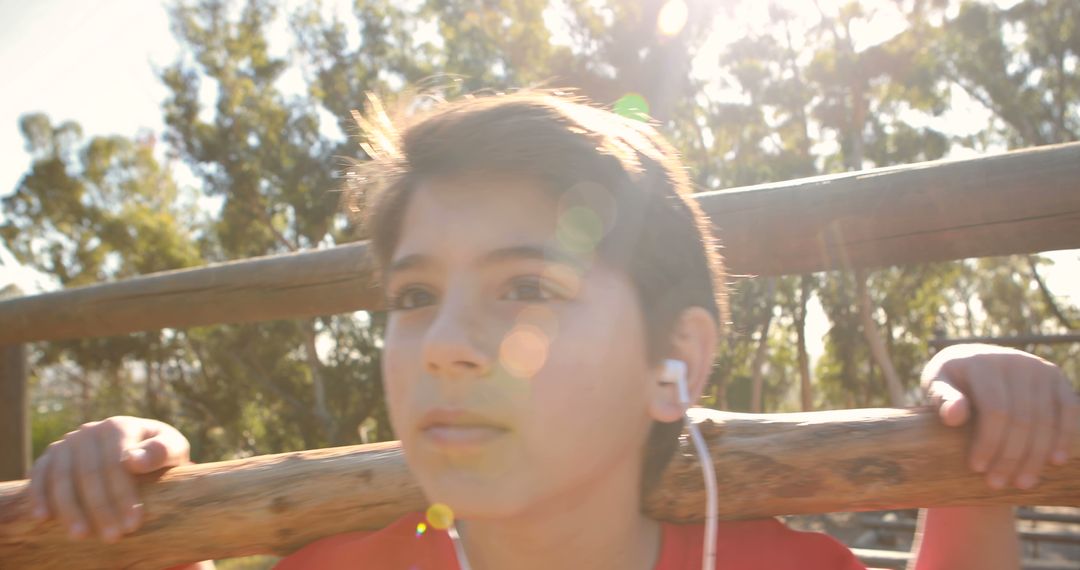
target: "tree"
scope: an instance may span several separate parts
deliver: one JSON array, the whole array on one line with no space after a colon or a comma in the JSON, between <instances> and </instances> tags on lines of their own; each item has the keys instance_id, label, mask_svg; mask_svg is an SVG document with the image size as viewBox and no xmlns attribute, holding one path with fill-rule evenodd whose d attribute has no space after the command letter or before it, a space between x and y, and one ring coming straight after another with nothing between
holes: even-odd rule
<instances>
[{"instance_id":1,"label":"tree","mask_svg":"<svg viewBox=\"0 0 1080 570\"><path fill-rule=\"evenodd\" d=\"M195 220L192 197L175 182L171 167L158 161L155 139L147 134L136 141L118 136L83 138L80 126L72 121L55 124L44 114L28 114L19 123L34 163L13 193L2 201L6 220L0 229L5 245L20 262L55 276L64 286L78 286L202 264L202 258L194 240L199 227L183 220ZM35 416L35 449L40 450L47 443L79 423L106 413L127 413L140 408L169 417L152 398L161 376L155 374L174 339L165 331L118 337L57 342L42 346L35 356L31 384L35 387L33 399L48 411ZM50 406L59 399L75 404L55 409ZM134 367L137 362L147 363L144 369ZM140 398L139 387L147 398Z\"/></svg>"}]
</instances>

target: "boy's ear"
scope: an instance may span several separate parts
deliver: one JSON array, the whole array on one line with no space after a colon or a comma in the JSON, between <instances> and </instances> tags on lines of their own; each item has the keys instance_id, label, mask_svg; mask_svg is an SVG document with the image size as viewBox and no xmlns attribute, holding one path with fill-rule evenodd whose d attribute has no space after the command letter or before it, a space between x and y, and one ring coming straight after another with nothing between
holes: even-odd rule
<instances>
[{"instance_id":1,"label":"boy's ear","mask_svg":"<svg viewBox=\"0 0 1080 570\"><path fill-rule=\"evenodd\" d=\"M694 306L683 310L675 322L669 339L670 351L666 358L676 359L685 362L687 369L686 382L692 404L700 398L712 368L718 335L718 326L712 315L705 308ZM677 388L674 384L666 385L662 383L664 368L662 363L649 374L650 385L648 389L650 414L654 420L662 422L674 422L682 419L684 410L679 401Z\"/></svg>"}]
</instances>

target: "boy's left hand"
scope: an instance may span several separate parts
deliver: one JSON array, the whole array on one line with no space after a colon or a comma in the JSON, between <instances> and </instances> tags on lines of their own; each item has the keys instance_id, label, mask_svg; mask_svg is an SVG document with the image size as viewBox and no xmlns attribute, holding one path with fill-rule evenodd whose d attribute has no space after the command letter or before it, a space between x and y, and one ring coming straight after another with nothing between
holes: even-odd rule
<instances>
[{"instance_id":1,"label":"boy's left hand","mask_svg":"<svg viewBox=\"0 0 1080 570\"><path fill-rule=\"evenodd\" d=\"M961 426L975 416L974 438L969 460L972 469L986 474L988 484L995 489L1003 489L1010 483L1020 489L1030 489L1038 483L1040 474L1047 462L1060 466L1069 459L1071 440L1080 419L1080 401L1062 370L1055 365L1029 353L997 346L973 344L950 346L937 353L923 369L922 385L941 419L947 426Z\"/></svg>"}]
</instances>

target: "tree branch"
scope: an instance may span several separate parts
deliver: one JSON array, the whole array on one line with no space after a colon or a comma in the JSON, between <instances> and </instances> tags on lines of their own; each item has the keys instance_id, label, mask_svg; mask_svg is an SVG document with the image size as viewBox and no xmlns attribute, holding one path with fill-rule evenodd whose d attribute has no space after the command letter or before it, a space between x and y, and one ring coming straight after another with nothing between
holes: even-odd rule
<instances>
[{"instance_id":1,"label":"tree branch","mask_svg":"<svg viewBox=\"0 0 1080 570\"><path fill-rule=\"evenodd\" d=\"M873 308L867 285L867 276L864 270L856 270L854 276L856 287L858 314L862 327L864 336L870 348L873 359L878 366L885 378L891 404L898 407L903 406L905 398L901 381L889 355L887 348L873 317Z\"/></svg>"},{"instance_id":2,"label":"tree branch","mask_svg":"<svg viewBox=\"0 0 1080 570\"><path fill-rule=\"evenodd\" d=\"M760 330L760 335L752 364L752 387L751 410L756 413L763 412L764 369L767 362L769 333L773 319L773 312L775 305L776 278L767 278L765 297L766 306Z\"/></svg>"}]
</instances>

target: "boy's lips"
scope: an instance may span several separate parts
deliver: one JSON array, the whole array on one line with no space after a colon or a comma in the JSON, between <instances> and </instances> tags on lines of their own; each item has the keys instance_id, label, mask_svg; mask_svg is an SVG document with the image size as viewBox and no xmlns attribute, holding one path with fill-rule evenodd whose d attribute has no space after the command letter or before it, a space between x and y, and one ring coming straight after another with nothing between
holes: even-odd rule
<instances>
[{"instance_id":1,"label":"boy's lips","mask_svg":"<svg viewBox=\"0 0 1080 570\"><path fill-rule=\"evenodd\" d=\"M444 446L474 445L486 443L503 435L509 431L508 427L499 421L484 415L464 410L446 409L436 409L429 412L422 417L419 427L423 435L435 443Z\"/></svg>"}]
</instances>

